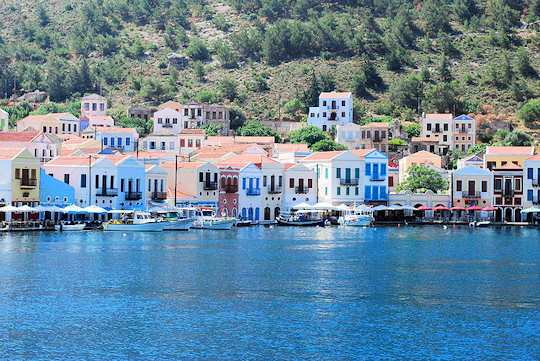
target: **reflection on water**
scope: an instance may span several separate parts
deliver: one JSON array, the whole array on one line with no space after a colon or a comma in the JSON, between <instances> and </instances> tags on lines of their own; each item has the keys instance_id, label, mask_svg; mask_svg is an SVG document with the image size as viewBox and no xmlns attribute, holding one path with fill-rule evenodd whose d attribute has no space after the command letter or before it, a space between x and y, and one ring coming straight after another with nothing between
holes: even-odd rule
<instances>
[{"instance_id":1,"label":"reflection on water","mask_svg":"<svg viewBox=\"0 0 540 361\"><path fill-rule=\"evenodd\" d=\"M263 359L352 359L379 359L384 356L403 359L462 358L466 355L478 359L534 359L540 355L540 231L533 229L482 229L429 227L375 228L307 228L253 227L230 232L208 231L114 234L96 232L70 233L0 234L0 354L13 358L138 359L196 358Z\"/></svg>"}]
</instances>

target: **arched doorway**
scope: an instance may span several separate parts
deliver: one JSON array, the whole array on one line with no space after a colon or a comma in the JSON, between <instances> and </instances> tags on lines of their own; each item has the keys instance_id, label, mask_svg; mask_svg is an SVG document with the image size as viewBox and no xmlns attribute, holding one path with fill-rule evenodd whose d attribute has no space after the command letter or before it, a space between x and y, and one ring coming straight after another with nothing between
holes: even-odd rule
<instances>
[{"instance_id":1,"label":"arched doorway","mask_svg":"<svg viewBox=\"0 0 540 361\"><path fill-rule=\"evenodd\" d=\"M498 222L502 222L503 220L503 215L502 210L501 208L497 208L495 212L495 221Z\"/></svg>"},{"instance_id":2,"label":"arched doorway","mask_svg":"<svg viewBox=\"0 0 540 361\"><path fill-rule=\"evenodd\" d=\"M504 211L504 221L507 222L512 222L513 220L513 212L512 208L506 208Z\"/></svg>"},{"instance_id":3,"label":"arched doorway","mask_svg":"<svg viewBox=\"0 0 540 361\"><path fill-rule=\"evenodd\" d=\"M515 222L519 222L523 221L521 219L521 209L517 208L514 211L515 216L514 219Z\"/></svg>"},{"instance_id":4,"label":"arched doorway","mask_svg":"<svg viewBox=\"0 0 540 361\"><path fill-rule=\"evenodd\" d=\"M276 207L274 211L274 218L277 218L280 214L280 208L278 207Z\"/></svg>"},{"instance_id":5,"label":"arched doorway","mask_svg":"<svg viewBox=\"0 0 540 361\"><path fill-rule=\"evenodd\" d=\"M254 220L253 216L254 217L253 209L251 206L248 210L248 219L250 220Z\"/></svg>"},{"instance_id":6,"label":"arched doorway","mask_svg":"<svg viewBox=\"0 0 540 361\"><path fill-rule=\"evenodd\" d=\"M264 220L270 220L271 218L271 211L270 207L265 207L264 210Z\"/></svg>"}]
</instances>

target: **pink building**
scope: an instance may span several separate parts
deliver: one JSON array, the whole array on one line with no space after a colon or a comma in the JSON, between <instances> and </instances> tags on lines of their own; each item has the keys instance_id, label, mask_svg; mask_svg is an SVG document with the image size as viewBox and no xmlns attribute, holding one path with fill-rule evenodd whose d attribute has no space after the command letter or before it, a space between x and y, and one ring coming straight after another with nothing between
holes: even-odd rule
<instances>
[{"instance_id":1,"label":"pink building","mask_svg":"<svg viewBox=\"0 0 540 361\"><path fill-rule=\"evenodd\" d=\"M238 206L239 196L238 192L239 178L239 168L237 167L224 165L220 167L220 181L219 188L218 211L218 215L236 217L238 214Z\"/></svg>"}]
</instances>

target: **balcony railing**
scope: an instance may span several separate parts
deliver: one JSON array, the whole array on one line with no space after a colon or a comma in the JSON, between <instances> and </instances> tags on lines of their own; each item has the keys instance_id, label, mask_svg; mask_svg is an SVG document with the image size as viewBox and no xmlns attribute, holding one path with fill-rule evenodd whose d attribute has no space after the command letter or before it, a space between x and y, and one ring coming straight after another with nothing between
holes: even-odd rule
<instances>
[{"instance_id":1,"label":"balcony railing","mask_svg":"<svg viewBox=\"0 0 540 361\"><path fill-rule=\"evenodd\" d=\"M341 178L340 181L340 185L347 186L357 186L359 183L359 179L357 178Z\"/></svg>"},{"instance_id":2,"label":"balcony railing","mask_svg":"<svg viewBox=\"0 0 540 361\"><path fill-rule=\"evenodd\" d=\"M386 179L387 178L381 175L371 175L369 179L371 180L369 181L385 181Z\"/></svg>"},{"instance_id":3,"label":"balcony railing","mask_svg":"<svg viewBox=\"0 0 540 361\"><path fill-rule=\"evenodd\" d=\"M462 197L468 199L481 198L481 194L482 193L474 191L476 192L464 192L462 193Z\"/></svg>"},{"instance_id":4,"label":"balcony railing","mask_svg":"<svg viewBox=\"0 0 540 361\"><path fill-rule=\"evenodd\" d=\"M300 186L295 188L295 193L298 194L307 194L309 192L309 188L307 187L302 186L301 188Z\"/></svg>"},{"instance_id":5,"label":"balcony railing","mask_svg":"<svg viewBox=\"0 0 540 361\"><path fill-rule=\"evenodd\" d=\"M282 188L283 187L274 185L273 187L272 185L267 188L267 192L270 194L277 194L282 192Z\"/></svg>"},{"instance_id":6,"label":"balcony railing","mask_svg":"<svg viewBox=\"0 0 540 361\"><path fill-rule=\"evenodd\" d=\"M142 193L140 192L129 192L125 193L125 199L127 200L134 201L142 199Z\"/></svg>"},{"instance_id":7,"label":"balcony railing","mask_svg":"<svg viewBox=\"0 0 540 361\"><path fill-rule=\"evenodd\" d=\"M261 193L260 188L247 188L246 191L246 195L249 196L259 196Z\"/></svg>"},{"instance_id":8,"label":"balcony railing","mask_svg":"<svg viewBox=\"0 0 540 361\"><path fill-rule=\"evenodd\" d=\"M538 179L533 179L531 180L532 184L533 187L537 187L540 186L540 180Z\"/></svg>"},{"instance_id":9,"label":"balcony railing","mask_svg":"<svg viewBox=\"0 0 540 361\"><path fill-rule=\"evenodd\" d=\"M96 191L96 196L107 197L114 197L118 196L118 189L114 188L110 188L106 189L102 188L98 188Z\"/></svg>"},{"instance_id":10,"label":"balcony railing","mask_svg":"<svg viewBox=\"0 0 540 361\"><path fill-rule=\"evenodd\" d=\"M152 195L152 200L156 201L160 201L168 199L167 198L167 193L165 192L153 192Z\"/></svg>"},{"instance_id":11,"label":"balcony railing","mask_svg":"<svg viewBox=\"0 0 540 361\"><path fill-rule=\"evenodd\" d=\"M204 190L217 190L218 188L217 182L204 182L203 187Z\"/></svg>"},{"instance_id":12,"label":"balcony railing","mask_svg":"<svg viewBox=\"0 0 540 361\"><path fill-rule=\"evenodd\" d=\"M513 197L514 195L514 190L512 189L505 189L507 190L503 190L503 196L506 197Z\"/></svg>"},{"instance_id":13,"label":"balcony railing","mask_svg":"<svg viewBox=\"0 0 540 361\"><path fill-rule=\"evenodd\" d=\"M238 185L236 184L226 184L221 187L223 191L224 191L227 193L237 193L238 191Z\"/></svg>"},{"instance_id":14,"label":"balcony railing","mask_svg":"<svg viewBox=\"0 0 540 361\"><path fill-rule=\"evenodd\" d=\"M539 205L540 203L540 198L533 198L532 203L534 205Z\"/></svg>"},{"instance_id":15,"label":"balcony railing","mask_svg":"<svg viewBox=\"0 0 540 361\"><path fill-rule=\"evenodd\" d=\"M35 178L21 178L20 181L20 186L23 187L36 187L37 185L37 179Z\"/></svg>"},{"instance_id":16,"label":"balcony railing","mask_svg":"<svg viewBox=\"0 0 540 361\"><path fill-rule=\"evenodd\" d=\"M165 123L161 125L163 126L161 127L166 128L173 128L173 125L169 123Z\"/></svg>"}]
</instances>

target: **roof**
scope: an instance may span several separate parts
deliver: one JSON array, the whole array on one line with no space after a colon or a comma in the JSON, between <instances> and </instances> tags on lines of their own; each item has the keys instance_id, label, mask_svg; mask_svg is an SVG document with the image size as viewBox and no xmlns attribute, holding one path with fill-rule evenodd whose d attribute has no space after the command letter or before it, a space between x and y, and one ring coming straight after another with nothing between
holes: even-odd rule
<instances>
[{"instance_id":1,"label":"roof","mask_svg":"<svg viewBox=\"0 0 540 361\"><path fill-rule=\"evenodd\" d=\"M530 160L533 161L531 160L537 161L535 160L540 160L540 155L534 155L532 156L527 158L526 160Z\"/></svg>"},{"instance_id":2,"label":"roof","mask_svg":"<svg viewBox=\"0 0 540 361\"><path fill-rule=\"evenodd\" d=\"M185 128L181 130L180 134L184 134L199 135L203 135L203 137L206 133L204 129L195 129Z\"/></svg>"},{"instance_id":3,"label":"roof","mask_svg":"<svg viewBox=\"0 0 540 361\"><path fill-rule=\"evenodd\" d=\"M107 115L98 115L90 114L85 117L91 122L114 122L114 120L111 116Z\"/></svg>"},{"instance_id":4,"label":"roof","mask_svg":"<svg viewBox=\"0 0 540 361\"><path fill-rule=\"evenodd\" d=\"M425 150L421 150L421 151L416 152L409 155L403 158L415 159L420 158L431 158L442 159L442 157L438 155Z\"/></svg>"},{"instance_id":5,"label":"roof","mask_svg":"<svg viewBox=\"0 0 540 361\"><path fill-rule=\"evenodd\" d=\"M470 166L465 166L467 167L460 168L452 172L456 175L474 175L491 176L492 174L490 170L483 168L476 167Z\"/></svg>"},{"instance_id":6,"label":"roof","mask_svg":"<svg viewBox=\"0 0 540 361\"><path fill-rule=\"evenodd\" d=\"M24 123L29 122L33 122L40 123L46 121L57 121L61 119L66 120L78 120L73 114L69 113L50 113L46 114L32 114L18 121L18 122L22 122Z\"/></svg>"},{"instance_id":7,"label":"roof","mask_svg":"<svg viewBox=\"0 0 540 361\"><path fill-rule=\"evenodd\" d=\"M385 128L385 129L389 128L389 124L385 122L371 122L361 126L361 128Z\"/></svg>"},{"instance_id":8,"label":"roof","mask_svg":"<svg viewBox=\"0 0 540 361\"><path fill-rule=\"evenodd\" d=\"M332 91L334 92L324 92L320 93L319 98L347 98L352 96L352 93L350 92L338 92Z\"/></svg>"},{"instance_id":9,"label":"roof","mask_svg":"<svg viewBox=\"0 0 540 361\"><path fill-rule=\"evenodd\" d=\"M51 160L44 165L49 166L88 166L90 158L93 166L99 158L94 157L84 156L60 156Z\"/></svg>"},{"instance_id":10,"label":"roof","mask_svg":"<svg viewBox=\"0 0 540 361\"><path fill-rule=\"evenodd\" d=\"M93 93L92 94L86 95L82 98L83 102L85 100L105 100L105 98L103 96Z\"/></svg>"},{"instance_id":11,"label":"roof","mask_svg":"<svg viewBox=\"0 0 540 361\"><path fill-rule=\"evenodd\" d=\"M486 149L486 155L525 155L534 155L534 146L488 146Z\"/></svg>"},{"instance_id":12,"label":"roof","mask_svg":"<svg viewBox=\"0 0 540 361\"><path fill-rule=\"evenodd\" d=\"M467 115L463 114L461 115L460 115L454 118L454 120L474 120L473 118Z\"/></svg>"},{"instance_id":13,"label":"roof","mask_svg":"<svg viewBox=\"0 0 540 361\"><path fill-rule=\"evenodd\" d=\"M25 150L25 148L23 147L10 147L8 148L2 148L0 152L0 160L9 160L13 159L19 155L19 154Z\"/></svg>"},{"instance_id":14,"label":"roof","mask_svg":"<svg viewBox=\"0 0 540 361\"><path fill-rule=\"evenodd\" d=\"M132 133L138 134L136 129L134 128L114 127L89 127L84 130L85 133L99 132L97 133L123 133L121 132L128 133Z\"/></svg>"},{"instance_id":15,"label":"roof","mask_svg":"<svg viewBox=\"0 0 540 361\"><path fill-rule=\"evenodd\" d=\"M308 152L310 151L308 145L303 143L285 143L287 144L279 143L275 143L274 146L274 150L278 152L278 153L297 152Z\"/></svg>"},{"instance_id":16,"label":"roof","mask_svg":"<svg viewBox=\"0 0 540 361\"><path fill-rule=\"evenodd\" d=\"M218 162L218 166L222 167L225 166L233 166L243 167L248 164L256 164L260 165L265 164L278 164L280 163L268 157L257 155L242 154L233 158L225 160Z\"/></svg>"},{"instance_id":17,"label":"roof","mask_svg":"<svg viewBox=\"0 0 540 361\"><path fill-rule=\"evenodd\" d=\"M328 151L324 152L315 152L310 155L309 155L302 160L306 161L324 161L331 160L347 152L348 151Z\"/></svg>"},{"instance_id":18,"label":"roof","mask_svg":"<svg viewBox=\"0 0 540 361\"><path fill-rule=\"evenodd\" d=\"M453 119L453 115L449 113L427 113L429 114L425 114L424 118L427 119L438 121L450 121Z\"/></svg>"},{"instance_id":19,"label":"roof","mask_svg":"<svg viewBox=\"0 0 540 361\"><path fill-rule=\"evenodd\" d=\"M494 168L494 170L513 170L522 171L523 168L518 165L511 163L507 163L507 164Z\"/></svg>"},{"instance_id":20,"label":"roof","mask_svg":"<svg viewBox=\"0 0 540 361\"><path fill-rule=\"evenodd\" d=\"M40 132L34 131L25 131L21 132L0 132L0 142L29 142L35 138L39 133Z\"/></svg>"},{"instance_id":21,"label":"roof","mask_svg":"<svg viewBox=\"0 0 540 361\"><path fill-rule=\"evenodd\" d=\"M180 161L176 162L176 166L174 161L165 161L160 165L164 168L175 169L173 168L184 169L196 169L208 163L209 162L200 162L196 161L194 162L186 162Z\"/></svg>"},{"instance_id":22,"label":"roof","mask_svg":"<svg viewBox=\"0 0 540 361\"><path fill-rule=\"evenodd\" d=\"M158 106L159 111L160 110L165 109L169 109L178 110L182 108L182 104L178 103L180 102L170 101L168 101Z\"/></svg>"},{"instance_id":23,"label":"roof","mask_svg":"<svg viewBox=\"0 0 540 361\"><path fill-rule=\"evenodd\" d=\"M376 149L373 148L367 148L369 149L364 149L352 150L351 152L356 155L361 159L364 159L366 155L370 154L371 153Z\"/></svg>"}]
</instances>

